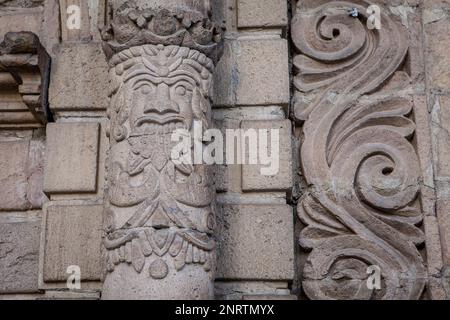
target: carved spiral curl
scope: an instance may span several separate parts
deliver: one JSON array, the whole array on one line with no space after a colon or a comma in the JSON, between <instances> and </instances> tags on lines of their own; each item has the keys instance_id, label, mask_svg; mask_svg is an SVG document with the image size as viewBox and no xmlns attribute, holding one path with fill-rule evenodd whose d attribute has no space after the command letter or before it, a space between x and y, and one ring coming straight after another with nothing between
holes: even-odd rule
<instances>
[{"instance_id":1,"label":"carved spiral curl","mask_svg":"<svg viewBox=\"0 0 450 320\"><path fill-rule=\"evenodd\" d=\"M296 89L304 93L323 87L318 97L302 114L306 121L301 155L304 174L312 190L304 197L298 208L299 216L306 226L300 235L300 244L307 249L312 249L303 272L305 293L312 299L418 299L424 287L425 270L421 257L415 245L423 241L423 235L415 225L422 220L417 210L412 209L419 189L419 169L417 155L408 138L414 133L414 124L406 117L411 111L411 102L406 99L386 99L364 104L357 100L360 96L377 88L396 71L404 59L408 48L405 36L399 26L386 15L382 15L382 30L368 30L364 24L364 15L369 2L356 0L351 2L329 2L313 10L299 13L293 21L293 37L295 45L300 52L294 62L299 72L295 80ZM367 267L373 265L380 267L383 279L382 291L369 290L366 284ZM349 17L347 10L355 6L363 14L361 20Z\"/></svg>"}]
</instances>

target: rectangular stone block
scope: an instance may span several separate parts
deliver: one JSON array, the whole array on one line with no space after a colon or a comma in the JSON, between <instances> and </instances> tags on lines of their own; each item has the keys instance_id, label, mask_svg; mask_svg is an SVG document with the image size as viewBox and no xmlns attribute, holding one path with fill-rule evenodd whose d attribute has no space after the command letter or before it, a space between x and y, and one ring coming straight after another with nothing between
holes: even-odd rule
<instances>
[{"instance_id":1,"label":"rectangular stone block","mask_svg":"<svg viewBox=\"0 0 450 320\"><path fill-rule=\"evenodd\" d=\"M42 18L43 8L38 6L38 7L26 9L17 10L17 8L4 8L0 7L0 42L3 41L3 37L7 32L11 32L30 31L38 34L41 28L42 22Z\"/></svg>"},{"instance_id":2,"label":"rectangular stone block","mask_svg":"<svg viewBox=\"0 0 450 320\"><path fill-rule=\"evenodd\" d=\"M443 260L444 265L450 266L450 214L449 216L450 208L450 197L439 197L436 206L438 223L439 227L439 231L441 243L441 247Z\"/></svg>"},{"instance_id":3,"label":"rectangular stone block","mask_svg":"<svg viewBox=\"0 0 450 320\"><path fill-rule=\"evenodd\" d=\"M39 249L40 225L40 219L33 221L28 221L9 223L0 223L0 293L28 293L38 291L38 271Z\"/></svg>"},{"instance_id":4,"label":"rectangular stone block","mask_svg":"<svg viewBox=\"0 0 450 320\"><path fill-rule=\"evenodd\" d=\"M450 47L450 39L448 36L450 32L450 5L437 2L433 0L424 5L423 14L423 19L425 38L425 55L427 70L427 79L429 89L447 94L450 93L450 55L448 54Z\"/></svg>"},{"instance_id":5,"label":"rectangular stone block","mask_svg":"<svg viewBox=\"0 0 450 320\"><path fill-rule=\"evenodd\" d=\"M245 191L287 191L291 189L293 184L292 153L292 129L290 120L282 120L278 121L242 121L241 128L246 132L254 131L258 133L258 142L255 147L255 143L249 143L250 140L242 141L245 147L246 153L246 163L242 167L242 190ZM258 164L248 164L248 156L250 152L251 148L258 149ZM268 155L270 160L268 165L262 164L260 154ZM272 140L277 142L272 146Z\"/></svg>"},{"instance_id":6,"label":"rectangular stone block","mask_svg":"<svg viewBox=\"0 0 450 320\"><path fill-rule=\"evenodd\" d=\"M287 205L220 205L218 217L218 248L217 279L254 280L292 280L294 276L294 255L293 208Z\"/></svg>"},{"instance_id":7,"label":"rectangular stone block","mask_svg":"<svg viewBox=\"0 0 450 320\"><path fill-rule=\"evenodd\" d=\"M238 28L251 27L281 27L287 25L287 0L238 0Z\"/></svg>"},{"instance_id":8,"label":"rectangular stone block","mask_svg":"<svg viewBox=\"0 0 450 320\"><path fill-rule=\"evenodd\" d=\"M30 137L19 137L16 131L6 131L5 129L4 133L12 136L0 142L0 211L20 211L41 208L45 198L43 191L43 154L45 150L43 137L39 137L38 131L35 131L36 138L31 137L33 131L25 131L30 133Z\"/></svg>"},{"instance_id":9,"label":"rectangular stone block","mask_svg":"<svg viewBox=\"0 0 450 320\"><path fill-rule=\"evenodd\" d=\"M287 105L290 99L289 82L289 73L288 48L286 40L274 38L250 39L244 39L239 39L225 42L225 49L223 57L216 68L215 77L215 81L214 102L216 106L233 106L238 105L243 106L266 105Z\"/></svg>"},{"instance_id":10,"label":"rectangular stone block","mask_svg":"<svg viewBox=\"0 0 450 320\"><path fill-rule=\"evenodd\" d=\"M45 211L45 225L42 257L43 261L43 282L65 282L69 276L66 272L68 267L73 265L80 267L81 277L81 281L96 281L100 279L102 270L101 253L102 219L103 206L99 205L49 205Z\"/></svg>"},{"instance_id":11,"label":"rectangular stone block","mask_svg":"<svg viewBox=\"0 0 450 320\"><path fill-rule=\"evenodd\" d=\"M1 185L0 192L0 210L27 210L30 206L27 200L27 162L29 150L29 140L23 140L21 141L10 141L0 142L0 181Z\"/></svg>"},{"instance_id":12,"label":"rectangular stone block","mask_svg":"<svg viewBox=\"0 0 450 320\"><path fill-rule=\"evenodd\" d=\"M96 193L97 179L99 140L99 131L100 125L97 123L74 123L64 122L62 123L52 123L47 125L47 150L44 183L44 191L48 193Z\"/></svg>"},{"instance_id":13,"label":"rectangular stone block","mask_svg":"<svg viewBox=\"0 0 450 320\"><path fill-rule=\"evenodd\" d=\"M432 117L432 123L431 123L435 149L434 153L436 158L435 159L435 173L437 177L444 178L450 178L450 165L449 167L450 159L450 97L438 95L434 97L434 103Z\"/></svg>"},{"instance_id":14,"label":"rectangular stone block","mask_svg":"<svg viewBox=\"0 0 450 320\"><path fill-rule=\"evenodd\" d=\"M106 110L108 103L108 68L105 57L100 44L96 42L89 43L63 44L56 49L56 57L52 62L52 66L51 79L49 91L49 98L50 108L54 113L61 110L78 111Z\"/></svg>"}]
</instances>

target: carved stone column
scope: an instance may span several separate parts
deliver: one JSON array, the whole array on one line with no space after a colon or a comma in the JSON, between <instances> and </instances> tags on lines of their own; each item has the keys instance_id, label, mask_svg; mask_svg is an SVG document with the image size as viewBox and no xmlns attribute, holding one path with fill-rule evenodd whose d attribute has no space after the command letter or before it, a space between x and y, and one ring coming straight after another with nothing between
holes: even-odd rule
<instances>
[{"instance_id":1,"label":"carved stone column","mask_svg":"<svg viewBox=\"0 0 450 320\"><path fill-rule=\"evenodd\" d=\"M210 10L209 1L188 0L132 1L110 1L110 25L103 33L105 52L109 60L111 86L109 111L111 148L109 153L108 200L105 213L105 258L107 271L102 295L103 299L213 299L213 274L215 259L215 243L212 237L215 225L214 202L215 191L211 175L211 166L185 164L175 165L171 160L172 147L178 142L171 142L172 133L177 129L193 130L193 121L200 121L204 129L210 126L212 74L221 36L210 20Z\"/></svg>"}]
</instances>

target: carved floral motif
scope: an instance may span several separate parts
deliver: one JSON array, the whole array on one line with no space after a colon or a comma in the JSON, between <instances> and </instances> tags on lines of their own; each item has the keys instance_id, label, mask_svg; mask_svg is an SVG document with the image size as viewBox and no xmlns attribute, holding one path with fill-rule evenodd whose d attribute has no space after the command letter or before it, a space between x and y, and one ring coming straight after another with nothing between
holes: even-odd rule
<instances>
[{"instance_id":1,"label":"carved floral motif","mask_svg":"<svg viewBox=\"0 0 450 320\"><path fill-rule=\"evenodd\" d=\"M419 299L424 287L426 276L424 264L416 246L424 241L423 232L417 227L423 219L418 198L420 179L418 157L411 141L416 127L410 117L412 106L411 97L372 94L393 76L402 64L408 51L407 37L403 28L386 14L382 15L382 29L369 30L366 25L368 1L308 1L315 6L297 11L292 23L292 39L299 53L293 60L297 73L294 81L296 90L295 118L304 122L304 134L301 152L302 169L309 187L298 206L298 214L305 226L300 235L300 245L310 252L303 273L303 287L310 299ZM380 266L382 274L382 290L371 290L366 286L367 268L372 265ZM358 18L349 17L348 10L354 7L360 13Z\"/></svg>"},{"instance_id":2,"label":"carved floral motif","mask_svg":"<svg viewBox=\"0 0 450 320\"><path fill-rule=\"evenodd\" d=\"M110 22L102 32L102 36L105 43L104 50L109 57L118 52L131 47L145 44L164 45L174 45L191 48L205 54L214 60L218 59L220 46L222 38L220 28L216 27L209 17L210 11L205 9L206 13L200 10L188 9L184 7L169 9L142 8L136 4L128 3L116 10L114 17L110 18ZM197 1L198 4L210 1Z\"/></svg>"}]
</instances>

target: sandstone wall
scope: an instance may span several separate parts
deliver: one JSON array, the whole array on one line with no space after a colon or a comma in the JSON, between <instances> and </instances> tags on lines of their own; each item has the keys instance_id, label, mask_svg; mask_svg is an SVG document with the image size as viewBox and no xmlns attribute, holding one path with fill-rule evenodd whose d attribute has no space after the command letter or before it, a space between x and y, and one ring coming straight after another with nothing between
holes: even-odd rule
<instances>
[{"instance_id":1,"label":"sandstone wall","mask_svg":"<svg viewBox=\"0 0 450 320\"><path fill-rule=\"evenodd\" d=\"M211 0L214 21L223 29L223 52L214 72L212 123L219 129L280 129L280 169L275 176L261 176L259 165L216 165L214 174L217 226L215 236L217 247L214 289L216 299L262 299L371 298L446 299L450 298L450 218L448 209L450 202L450 54L450 2L446 0L379 0L386 29L377 32L358 29L344 9L333 7L336 1L284 0ZM35 33L51 59L49 74L48 106L52 116L48 122L39 120L25 98L27 94L1 57L15 52L0 53L0 299L100 299L104 277L103 218L107 202L108 180L110 78L100 30L107 25L110 12L106 0L50 0L30 1L0 0L0 43L8 32L29 31ZM384 292L359 290L367 278L366 266L379 263L402 280L401 285L388 283ZM329 37L341 37L334 46L322 48L313 44L319 6L330 6L325 15L331 17ZM68 28L66 7L76 4L81 10L81 27L75 30ZM81 290L67 289L68 267L74 265L81 269ZM339 52L349 38L354 40L353 50L361 38L369 44L358 49L356 56ZM366 1L348 0L343 8L368 8ZM359 163L353 153L367 142L372 142ZM327 257L337 252L348 258L329 262ZM364 162L372 154L388 157ZM25 73L44 74L34 66ZM43 81L33 94L42 96ZM330 172L325 174L322 162L329 166ZM331 115L339 107L342 115Z\"/></svg>"}]
</instances>

